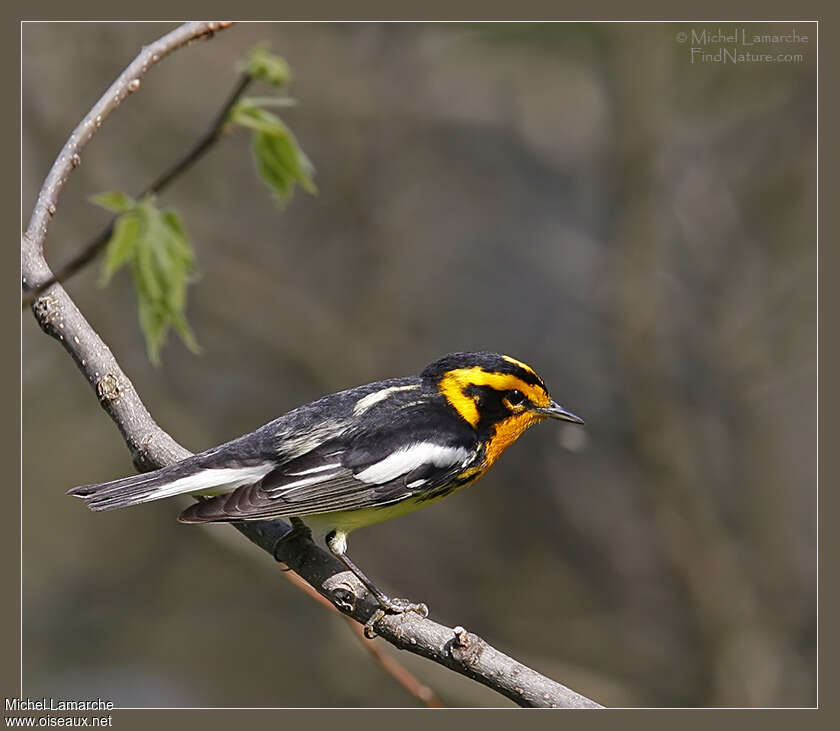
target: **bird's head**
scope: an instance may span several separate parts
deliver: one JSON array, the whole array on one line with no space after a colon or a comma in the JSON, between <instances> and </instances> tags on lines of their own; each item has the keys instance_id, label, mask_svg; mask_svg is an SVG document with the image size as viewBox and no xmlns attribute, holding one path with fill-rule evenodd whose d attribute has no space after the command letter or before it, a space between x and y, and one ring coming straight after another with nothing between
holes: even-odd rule
<instances>
[{"instance_id":1,"label":"bird's head","mask_svg":"<svg viewBox=\"0 0 840 731\"><path fill-rule=\"evenodd\" d=\"M583 420L553 401L543 381L530 366L509 356L486 352L452 353L429 365L421 374L422 378L432 380L450 407L482 436L490 439L491 447L495 443L499 453L531 425L547 418L559 419L583 425Z\"/></svg>"}]
</instances>

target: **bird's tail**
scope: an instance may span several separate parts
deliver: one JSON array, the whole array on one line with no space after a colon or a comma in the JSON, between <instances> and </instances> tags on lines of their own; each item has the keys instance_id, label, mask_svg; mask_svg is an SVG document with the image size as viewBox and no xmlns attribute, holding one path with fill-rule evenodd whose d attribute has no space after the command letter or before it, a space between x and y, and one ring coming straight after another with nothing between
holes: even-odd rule
<instances>
[{"instance_id":1,"label":"bird's tail","mask_svg":"<svg viewBox=\"0 0 840 731\"><path fill-rule=\"evenodd\" d=\"M73 487L67 494L82 498L90 509L97 511L114 509L138 504L167 496L162 489L172 481L170 476L166 475L166 468L151 472L135 475L106 482Z\"/></svg>"},{"instance_id":2,"label":"bird's tail","mask_svg":"<svg viewBox=\"0 0 840 731\"><path fill-rule=\"evenodd\" d=\"M204 466L200 454L174 465L150 472L101 483L80 486L70 489L67 494L82 498L90 509L97 511L110 510L135 505L181 494L211 495L227 492L245 484L257 483L273 466L267 463L226 465L212 468Z\"/></svg>"}]
</instances>

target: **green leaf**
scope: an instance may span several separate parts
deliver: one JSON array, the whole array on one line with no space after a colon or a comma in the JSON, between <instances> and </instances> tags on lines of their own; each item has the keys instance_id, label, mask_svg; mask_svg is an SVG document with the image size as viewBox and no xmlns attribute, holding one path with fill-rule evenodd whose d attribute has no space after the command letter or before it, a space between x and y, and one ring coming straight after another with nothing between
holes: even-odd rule
<instances>
[{"instance_id":1,"label":"green leaf","mask_svg":"<svg viewBox=\"0 0 840 731\"><path fill-rule=\"evenodd\" d=\"M278 202L283 205L287 202L293 191L296 184L300 184L309 194L317 194L317 188L313 180L314 167L299 145L291 130L274 114L247 101L243 101L234 108L231 119L235 123L254 130L252 148L258 172L263 181L272 189Z\"/></svg>"},{"instance_id":2,"label":"green leaf","mask_svg":"<svg viewBox=\"0 0 840 731\"><path fill-rule=\"evenodd\" d=\"M184 343L192 352L197 354L201 352L201 349L186 319L182 315L172 320L172 325L179 335Z\"/></svg>"},{"instance_id":3,"label":"green leaf","mask_svg":"<svg viewBox=\"0 0 840 731\"><path fill-rule=\"evenodd\" d=\"M231 113L231 121L244 127L273 134L280 134L287 128L277 116L261 107L249 98L245 98L236 104Z\"/></svg>"},{"instance_id":4,"label":"green leaf","mask_svg":"<svg viewBox=\"0 0 840 731\"><path fill-rule=\"evenodd\" d=\"M126 212L135 206L136 202L128 195L120 191L107 191L91 197L92 202L104 208L113 212L120 213Z\"/></svg>"},{"instance_id":5,"label":"green leaf","mask_svg":"<svg viewBox=\"0 0 840 731\"><path fill-rule=\"evenodd\" d=\"M112 236L106 245L106 254L102 272L103 284L108 282L114 273L125 266L129 266L137 298L139 321L144 335L150 360L157 366L160 361L160 350L165 343L170 329L174 329L191 351L198 352L199 346L185 316L188 283L194 278L196 270L195 255L183 222L175 210L160 210L153 196L147 196L137 202L125 197L132 204L117 218Z\"/></svg>"},{"instance_id":6,"label":"green leaf","mask_svg":"<svg viewBox=\"0 0 840 731\"><path fill-rule=\"evenodd\" d=\"M106 245L105 255L101 275L101 285L106 285L115 273L134 257L141 229L141 223L139 217L133 213L128 213L118 218L114 226L113 234Z\"/></svg>"},{"instance_id":7,"label":"green leaf","mask_svg":"<svg viewBox=\"0 0 840 731\"><path fill-rule=\"evenodd\" d=\"M140 322L146 341L149 359L156 366L160 364L160 349L165 341L167 329L165 316L162 310L138 295L138 309Z\"/></svg>"},{"instance_id":8,"label":"green leaf","mask_svg":"<svg viewBox=\"0 0 840 731\"><path fill-rule=\"evenodd\" d=\"M267 44L258 44L250 49L244 62L239 67L253 78L275 86L282 87L289 83L292 77L292 72L287 62L281 57L271 53Z\"/></svg>"}]
</instances>

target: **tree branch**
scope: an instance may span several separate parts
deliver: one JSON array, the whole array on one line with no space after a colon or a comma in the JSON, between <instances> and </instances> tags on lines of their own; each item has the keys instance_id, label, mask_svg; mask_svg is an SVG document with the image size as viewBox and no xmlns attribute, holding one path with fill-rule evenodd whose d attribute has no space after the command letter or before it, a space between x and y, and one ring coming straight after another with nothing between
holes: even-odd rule
<instances>
[{"instance_id":1,"label":"tree branch","mask_svg":"<svg viewBox=\"0 0 840 731\"><path fill-rule=\"evenodd\" d=\"M139 199L149 194L160 192L185 171L216 143L221 136L230 111L253 81L249 74L243 73L230 95L217 114L211 125L191 149L135 197ZM114 217L100 233L89 242L87 246L54 273L51 278L32 289L25 291L22 297L22 307L27 306L42 291L56 282L63 282L80 270L98 256L112 236L116 217Z\"/></svg>"},{"instance_id":2,"label":"tree branch","mask_svg":"<svg viewBox=\"0 0 840 731\"><path fill-rule=\"evenodd\" d=\"M53 275L45 261L43 247L51 215L55 212L60 193L84 146L89 142L99 125L126 95L148 66L194 38L205 36L227 25L219 23L187 23L147 47L106 92L72 134L59 155L42 187L28 228L21 241L22 283L25 291L43 290L32 302L32 312L44 332L60 341L94 390L100 403L115 423L130 450L135 466L142 471L159 468L186 458L190 453L158 426L105 343L94 330L59 283L47 285ZM450 628L412 613L385 616L375 625L378 634L397 647L424 656L493 689L522 706L542 707L597 708L598 704L497 651L479 637L459 627ZM277 556L345 614L363 625L379 606L358 580L332 555L317 547L308 537L299 537L282 543ZM260 521L235 524L239 531L270 554L288 527L281 521Z\"/></svg>"}]
</instances>

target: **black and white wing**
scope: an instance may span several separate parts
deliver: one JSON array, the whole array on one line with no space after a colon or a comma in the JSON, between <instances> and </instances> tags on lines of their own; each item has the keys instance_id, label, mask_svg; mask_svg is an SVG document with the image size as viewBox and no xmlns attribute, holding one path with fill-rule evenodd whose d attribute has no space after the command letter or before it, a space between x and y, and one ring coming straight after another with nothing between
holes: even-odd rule
<instances>
[{"instance_id":1,"label":"black and white wing","mask_svg":"<svg viewBox=\"0 0 840 731\"><path fill-rule=\"evenodd\" d=\"M186 509L178 520L190 523L260 520L356 510L393 504L425 491L451 483L475 457L475 450L463 446L443 445L428 441L418 441L383 453L362 455L327 444L311 453L277 468L255 484L241 486L228 494L202 501ZM375 439L366 442L376 444Z\"/></svg>"},{"instance_id":2,"label":"black and white wing","mask_svg":"<svg viewBox=\"0 0 840 731\"><path fill-rule=\"evenodd\" d=\"M343 435L351 424L359 404L372 403L371 395L418 388L414 379L392 379L325 396L319 400L300 407L248 434L190 457L176 464L151 472L73 488L67 493L83 499L92 510L111 510L183 494L214 495L230 492L239 487L258 483L281 466L312 452L325 443Z\"/></svg>"}]
</instances>

